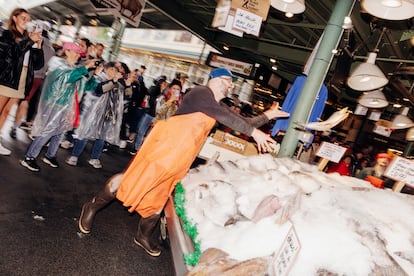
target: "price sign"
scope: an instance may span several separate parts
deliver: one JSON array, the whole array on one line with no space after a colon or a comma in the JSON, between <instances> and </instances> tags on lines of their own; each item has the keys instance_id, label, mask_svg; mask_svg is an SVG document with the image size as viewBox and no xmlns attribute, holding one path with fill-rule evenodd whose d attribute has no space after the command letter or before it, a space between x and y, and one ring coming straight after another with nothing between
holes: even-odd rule
<instances>
[{"instance_id":1,"label":"price sign","mask_svg":"<svg viewBox=\"0 0 414 276\"><path fill-rule=\"evenodd\" d=\"M244 32L250 34L254 35L259 36L260 28L261 28L262 18L259 16L249 12L241 9L237 9L236 12L235 18L233 24L233 28Z\"/></svg>"},{"instance_id":2,"label":"price sign","mask_svg":"<svg viewBox=\"0 0 414 276\"><path fill-rule=\"evenodd\" d=\"M288 275L289 271L294 263L299 252L301 247L300 242L298 238L293 225L292 225L279 251L276 255L273 262L273 266L274 274L278 276L283 276Z\"/></svg>"},{"instance_id":3,"label":"price sign","mask_svg":"<svg viewBox=\"0 0 414 276\"><path fill-rule=\"evenodd\" d=\"M345 152L346 152L347 148L331 143L326 142L322 142L322 143L317 152L316 155L322 158L324 158L336 163L338 163L341 159Z\"/></svg>"},{"instance_id":4,"label":"price sign","mask_svg":"<svg viewBox=\"0 0 414 276\"><path fill-rule=\"evenodd\" d=\"M414 186L414 161L406 159L406 158L399 157L395 157L388 167L384 174L385 176L395 180L403 182L411 186Z\"/></svg>"}]
</instances>

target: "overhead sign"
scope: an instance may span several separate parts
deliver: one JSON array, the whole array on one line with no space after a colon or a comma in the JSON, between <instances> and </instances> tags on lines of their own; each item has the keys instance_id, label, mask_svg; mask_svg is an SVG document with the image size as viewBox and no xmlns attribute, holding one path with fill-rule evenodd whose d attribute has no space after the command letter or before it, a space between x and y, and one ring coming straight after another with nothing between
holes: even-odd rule
<instances>
[{"instance_id":1,"label":"overhead sign","mask_svg":"<svg viewBox=\"0 0 414 276\"><path fill-rule=\"evenodd\" d=\"M145 4L146 0L90 0L91 4L98 10L103 10L112 12L116 16L120 17L133 26L138 27L142 14Z\"/></svg>"},{"instance_id":2,"label":"overhead sign","mask_svg":"<svg viewBox=\"0 0 414 276\"><path fill-rule=\"evenodd\" d=\"M410 186L414 186L414 161L404 158L396 156L393 160L387 168L387 169L384 174L385 176L395 180L403 182L410 185Z\"/></svg>"},{"instance_id":3,"label":"overhead sign","mask_svg":"<svg viewBox=\"0 0 414 276\"><path fill-rule=\"evenodd\" d=\"M257 36L259 36L260 29L261 27L262 19L261 17L249 12L242 9L238 9L237 8L235 17L233 23L233 28L244 32L250 34Z\"/></svg>"},{"instance_id":4,"label":"overhead sign","mask_svg":"<svg viewBox=\"0 0 414 276\"><path fill-rule=\"evenodd\" d=\"M231 3L231 8L235 10L238 9L242 9L249 12L257 15L265 20L266 20L270 7L270 0L232 0Z\"/></svg>"},{"instance_id":5,"label":"overhead sign","mask_svg":"<svg viewBox=\"0 0 414 276\"><path fill-rule=\"evenodd\" d=\"M254 66L254 64L241 61L225 57L219 54L215 53L210 53L207 60L207 65L214 67L222 67L226 68L232 72L235 73L249 77L251 76Z\"/></svg>"},{"instance_id":6,"label":"overhead sign","mask_svg":"<svg viewBox=\"0 0 414 276\"><path fill-rule=\"evenodd\" d=\"M212 27L217 27L222 30L238 36L242 37L243 33L259 36L262 21L266 20L270 7L270 0L219 0L215 12L212 23Z\"/></svg>"}]
</instances>

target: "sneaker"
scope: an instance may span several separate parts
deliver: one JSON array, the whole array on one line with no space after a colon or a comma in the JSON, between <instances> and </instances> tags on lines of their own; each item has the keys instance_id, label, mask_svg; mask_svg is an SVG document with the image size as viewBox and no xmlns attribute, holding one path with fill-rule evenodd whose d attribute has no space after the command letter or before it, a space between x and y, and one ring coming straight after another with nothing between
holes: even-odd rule
<instances>
[{"instance_id":1,"label":"sneaker","mask_svg":"<svg viewBox=\"0 0 414 276\"><path fill-rule=\"evenodd\" d=\"M58 162L57 161L56 157L52 157L50 158L46 156L43 156L45 157L41 160L45 163L49 165L54 168L58 168L59 166Z\"/></svg>"},{"instance_id":2,"label":"sneaker","mask_svg":"<svg viewBox=\"0 0 414 276\"><path fill-rule=\"evenodd\" d=\"M73 166L77 166L78 158L79 157L74 156L70 156L66 159L66 163L69 165Z\"/></svg>"},{"instance_id":3,"label":"sneaker","mask_svg":"<svg viewBox=\"0 0 414 276\"><path fill-rule=\"evenodd\" d=\"M20 164L25 167L32 171L39 171L40 169L40 168L37 164L35 159L33 159L25 158L25 159L20 161Z\"/></svg>"},{"instance_id":4,"label":"sneaker","mask_svg":"<svg viewBox=\"0 0 414 276\"><path fill-rule=\"evenodd\" d=\"M127 145L127 141L125 140L121 140L119 146L120 149L125 149Z\"/></svg>"},{"instance_id":5,"label":"sneaker","mask_svg":"<svg viewBox=\"0 0 414 276\"><path fill-rule=\"evenodd\" d=\"M102 152L107 152L109 150L110 144L106 142L105 142L104 146L102 150Z\"/></svg>"},{"instance_id":6,"label":"sneaker","mask_svg":"<svg viewBox=\"0 0 414 276\"><path fill-rule=\"evenodd\" d=\"M73 148L74 144L69 141L66 140L60 143L60 147L65 148L63 149L68 149Z\"/></svg>"},{"instance_id":7,"label":"sneaker","mask_svg":"<svg viewBox=\"0 0 414 276\"><path fill-rule=\"evenodd\" d=\"M3 146L0 141L0 155L10 155L11 153L11 151Z\"/></svg>"},{"instance_id":8,"label":"sneaker","mask_svg":"<svg viewBox=\"0 0 414 276\"><path fill-rule=\"evenodd\" d=\"M99 159L91 159L87 162L95 168L98 169L102 168L102 165Z\"/></svg>"},{"instance_id":9,"label":"sneaker","mask_svg":"<svg viewBox=\"0 0 414 276\"><path fill-rule=\"evenodd\" d=\"M9 133L11 138L16 139L16 128L12 127L11 128L10 133Z\"/></svg>"},{"instance_id":10,"label":"sneaker","mask_svg":"<svg viewBox=\"0 0 414 276\"><path fill-rule=\"evenodd\" d=\"M129 154L133 156L135 156L137 152L136 150L131 150L133 151L129 151Z\"/></svg>"},{"instance_id":11,"label":"sneaker","mask_svg":"<svg viewBox=\"0 0 414 276\"><path fill-rule=\"evenodd\" d=\"M30 131L32 127L26 122L22 122L19 127L21 129L28 131Z\"/></svg>"}]
</instances>

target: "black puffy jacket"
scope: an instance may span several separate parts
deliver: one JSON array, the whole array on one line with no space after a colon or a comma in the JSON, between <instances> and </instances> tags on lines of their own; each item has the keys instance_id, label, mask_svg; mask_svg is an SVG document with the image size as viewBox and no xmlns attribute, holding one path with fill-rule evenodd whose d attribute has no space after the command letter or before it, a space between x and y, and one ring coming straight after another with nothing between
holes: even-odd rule
<instances>
[{"instance_id":1,"label":"black puffy jacket","mask_svg":"<svg viewBox=\"0 0 414 276\"><path fill-rule=\"evenodd\" d=\"M38 70L44 66L44 60L43 51L40 49L32 48L34 43L29 37L25 38L18 42L15 41L11 32L7 30L5 30L0 38L0 84L14 89L18 89L25 53L30 50L30 57L29 59L27 76L25 88L25 95L27 95L31 88L33 80L34 70Z\"/></svg>"}]
</instances>

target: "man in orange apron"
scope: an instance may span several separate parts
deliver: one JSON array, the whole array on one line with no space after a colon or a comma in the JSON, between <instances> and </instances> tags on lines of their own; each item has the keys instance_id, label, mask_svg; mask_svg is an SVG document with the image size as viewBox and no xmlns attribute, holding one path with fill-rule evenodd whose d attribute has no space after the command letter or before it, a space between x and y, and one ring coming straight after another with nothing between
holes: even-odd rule
<instances>
[{"instance_id":1,"label":"man in orange apron","mask_svg":"<svg viewBox=\"0 0 414 276\"><path fill-rule=\"evenodd\" d=\"M112 177L105 185L104 189L83 206L78 225L81 232L90 233L94 216L97 212L115 198L120 199L130 212L137 211L141 217L134 242L152 256L159 256L161 251L152 236L157 226L161 212L176 184L184 177L200 150L211 129L217 121L237 131L253 137L257 144L259 151L271 149L270 144L275 142L271 137L257 128L274 118L290 116L285 112L281 111L276 103L267 111L262 114L252 118L243 117L233 111L226 106L219 104L220 100L227 96L234 86L233 82L235 78L229 70L222 68L216 68L211 71L207 86L196 86L185 96L182 103L176 113L165 121L158 121L147 137L139 151L125 171Z\"/></svg>"}]
</instances>

